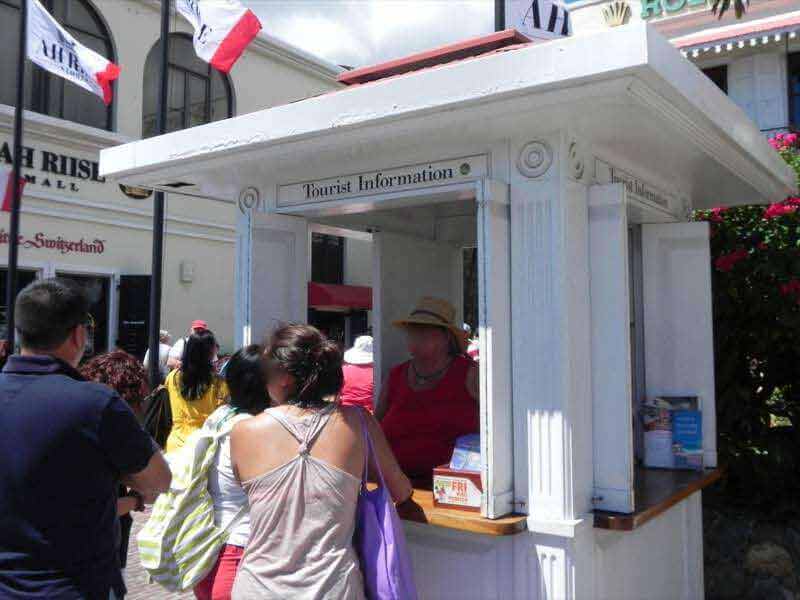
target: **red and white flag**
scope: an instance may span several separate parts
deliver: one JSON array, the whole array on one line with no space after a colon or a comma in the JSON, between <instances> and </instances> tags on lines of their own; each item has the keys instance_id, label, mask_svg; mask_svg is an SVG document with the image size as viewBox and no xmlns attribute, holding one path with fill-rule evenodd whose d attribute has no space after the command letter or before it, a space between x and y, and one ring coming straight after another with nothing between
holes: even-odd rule
<instances>
[{"instance_id":1,"label":"red and white flag","mask_svg":"<svg viewBox=\"0 0 800 600\"><path fill-rule=\"evenodd\" d=\"M194 29L193 43L197 56L221 72L228 73L245 49L258 34L262 27L261 23L252 11L246 8L237 0L177 0L176 8L192 25Z\"/></svg>"},{"instance_id":2,"label":"red and white flag","mask_svg":"<svg viewBox=\"0 0 800 600\"><path fill-rule=\"evenodd\" d=\"M9 169L0 169L0 194L2 194L2 204L0 208L2 211L11 212L13 201L14 188L13 183L13 171ZM20 197L21 195L26 182L25 178L20 178L19 181Z\"/></svg>"},{"instance_id":3,"label":"red and white flag","mask_svg":"<svg viewBox=\"0 0 800 600\"><path fill-rule=\"evenodd\" d=\"M44 69L56 75L64 78L98 96L108 105L112 99L111 82L119 77L120 68L88 47L82 45L51 16L38 0L26 0L28 4L27 42L27 55L30 60Z\"/></svg>"}]
</instances>

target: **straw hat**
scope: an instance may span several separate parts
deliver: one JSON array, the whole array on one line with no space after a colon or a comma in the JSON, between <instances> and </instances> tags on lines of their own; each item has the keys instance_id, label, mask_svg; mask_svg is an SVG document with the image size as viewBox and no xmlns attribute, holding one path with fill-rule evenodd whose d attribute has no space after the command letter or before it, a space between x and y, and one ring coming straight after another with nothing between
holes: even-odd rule
<instances>
[{"instance_id":1,"label":"straw hat","mask_svg":"<svg viewBox=\"0 0 800 600\"><path fill-rule=\"evenodd\" d=\"M365 365L373 363L373 338L366 335L360 336L355 340L353 347L347 350L344 354L344 362L355 365Z\"/></svg>"},{"instance_id":2,"label":"straw hat","mask_svg":"<svg viewBox=\"0 0 800 600\"><path fill-rule=\"evenodd\" d=\"M445 300L433 297L422 297L407 318L392 322L395 327L404 328L413 325L432 326L446 329L454 338L461 353L465 352L467 347L467 336L465 331L455 322L456 310L452 304Z\"/></svg>"}]
</instances>

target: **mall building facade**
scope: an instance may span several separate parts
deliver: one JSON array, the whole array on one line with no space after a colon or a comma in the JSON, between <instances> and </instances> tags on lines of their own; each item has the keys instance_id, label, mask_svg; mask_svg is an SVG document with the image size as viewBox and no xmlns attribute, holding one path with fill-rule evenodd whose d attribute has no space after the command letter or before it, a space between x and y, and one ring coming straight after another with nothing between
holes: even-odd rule
<instances>
[{"instance_id":1,"label":"mall building facade","mask_svg":"<svg viewBox=\"0 0 800 600\"><path fill-rule=\"evenodd\" d=\"M580 0L569 3L575 36L636 21L646 21L652 24L715 82L758 126L765 135L771 136L778 132L800 128L800 4L795 0L751 0L743 17L737 20L732 8L720 19L711 12L712 0Z\"/></svg>"},{"instance_id":2,"label":"mall building facade","mask_svg":"<svg viewBox=\"0 0 800 600\"><path fill-rule=\"evenodd\" d=\"M122 188L98 175L98 154L101 149L155 134L160 15L157 0L43 0L44 5L76 38L121 66L122 74L114 86L114 101L107 109L98 98L28 63L25 72L25 130L22 166L27 181L22 202L20 237L20 285L45 276L62 275L78 280L89 289L96 326L93 353L119 346L141 355L146 345L152 235L152 196L149 190ZM339 68L262 32L226 77L195 57L187 22L176 16L171 26L168 129L172 131L299 100L335 89ZM193 318L208 320L224 351L233 349L236 237L237 201L246 204L249 199L233 196L229 202L191 196L191 189L167 195L162 327L182 336ZM0 54L0 167L12 166L16 60L15 51ZM0 36L6 49L17 49L20 0L0 0ZM5 299L9 214L0 212L0 298Z\"/></svg>"}]
</instances>

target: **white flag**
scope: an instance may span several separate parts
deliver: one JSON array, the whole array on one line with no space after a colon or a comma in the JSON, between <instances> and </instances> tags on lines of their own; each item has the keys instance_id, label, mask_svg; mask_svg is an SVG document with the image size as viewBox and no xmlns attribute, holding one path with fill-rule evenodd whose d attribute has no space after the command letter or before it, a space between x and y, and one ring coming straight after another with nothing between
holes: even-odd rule
<instances>
[{"instance_id":1,"label":"white flag","mask_svg":"<svg viewBox=\"0 0 800 600\"><path fill-rule=\"evenodd\" d=\"M192 25L194 29L193 41L196 54L221 72L228 73L248 45L258 34L262 27L260 22L253 12L243 6L236 0L177 0L176 8Z\"/></svg>"},{"instance_id":2,"label":"white flag","mask_svg":"<svg viewBox=\"0 0 800 600\"><path fill-rule=\"evenodd\" d=\"M120 68L94 51L82 45L60 25L37 0L28 0L27 45L27 55L30 60L49 72L64 78L102 98L106 105L110 104L112 97L111 82L119 77Z\"/></svg>"},{"instance_id":3,"label":"white flag","mask_svg":"<svg viewBox=\"0 0 800 600\"><path fill-rule=\"evenodd\" d=\"M506 19L507 27L514 28L534 39L551 39L571 35L569 12L564 8L559 0L507 0L506 9L507 18Z\"/></svg>"}]
</instances>

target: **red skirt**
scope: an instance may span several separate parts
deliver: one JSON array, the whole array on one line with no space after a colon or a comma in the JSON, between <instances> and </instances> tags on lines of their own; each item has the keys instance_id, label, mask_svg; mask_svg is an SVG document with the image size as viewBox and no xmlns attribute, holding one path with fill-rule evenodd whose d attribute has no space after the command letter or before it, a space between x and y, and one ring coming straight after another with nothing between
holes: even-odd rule
<instances>
[{"instance_id":1,"label":"red skirt","mask_svg":"<svg viewBox=\"0 0 800 600\"><path fill-rule=\"evenodd\" d=\"M194 589L195 596L199 600L230 600L235 577L244 552L244 548L226 544L221 551L217 562L209 573Z\"/></svg>"}]
</instances>

